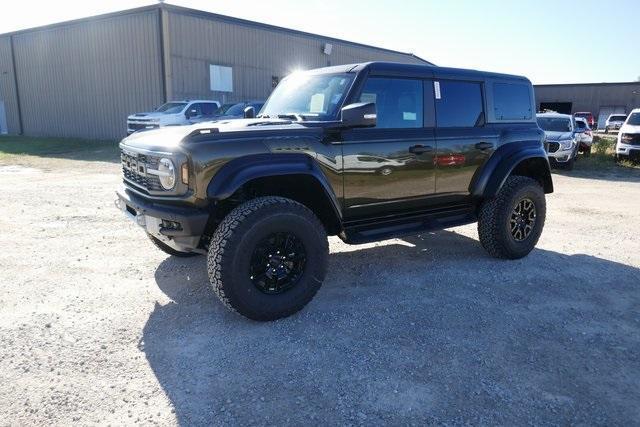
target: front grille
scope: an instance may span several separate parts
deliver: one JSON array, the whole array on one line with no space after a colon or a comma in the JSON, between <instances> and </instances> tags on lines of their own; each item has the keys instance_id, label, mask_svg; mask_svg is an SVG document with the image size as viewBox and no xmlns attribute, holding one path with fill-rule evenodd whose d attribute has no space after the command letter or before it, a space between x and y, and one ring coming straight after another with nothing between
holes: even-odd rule
<instances>
[{"instance_id":1,"label":"front grille","mask_svg":"<svg viewBox=\"0 0 640 427\"><path fill-rule=\"evenodd\" d=\"M127 127L128 125L128 129L135 131L143 129L152 128L156 128L160 127L156 124L142 123L136 123L128 122Z\"/></svg>"},{"instance_id":2,"label":"front grille","mask_svg":"<svg viewBox=\"0 0 640 427\"><path fill-rule=\"evenodd\" d=\"M157 176L146 173L148 169L157 169L159 158L139 153L125 152L121 151L121 159L124 178L126 182L147 191L164 191Z\"/></svg>"},{"instance_id":3,"label":"front grille","mask_svg":"<svg viewBox=\"0 0 640 427\"><path fill-rule=\"evenodd\" d=\"M557 142L546 142L547 150L550 153L554 153L559 150L560 146L561 145Z\"/></svg>"}]
</instances>

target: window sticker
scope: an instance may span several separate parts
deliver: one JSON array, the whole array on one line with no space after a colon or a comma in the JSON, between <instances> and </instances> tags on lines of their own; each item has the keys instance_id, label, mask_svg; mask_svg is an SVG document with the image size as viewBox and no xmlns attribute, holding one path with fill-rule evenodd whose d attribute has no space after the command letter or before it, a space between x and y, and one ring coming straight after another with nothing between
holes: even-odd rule
<instances>
[{"instance_id":1,"label":"window sticker","mask_svg":"<svg viewBox=\"0 0 640 427\"><path fill-rule=\"evenodd\" d=\"M313 95L312 95L310 103L309 112L312 113L324 113L324 101L325 97L323 93L318 93Z\"/></svg>"},{"instance_id":2,"label":"window sticker","mask_svg":"<svg viewBox=\"0 0 640 427\"><path fill-rule=\"evenodd\" d=\"M365 103L376 103L376 93L362 93L360 100L360 102Z\"/></svg>"},{"instance_id":3,"label":"window sticker","mask_svg":"<svg viewBox=\"0 0 640 427\"><path fill-rule=\"evenodd\" d=\"M403 112L403 120L408 121L413 121L417 120L417 114L414 112Z\"/></svg>"}]
</instances>

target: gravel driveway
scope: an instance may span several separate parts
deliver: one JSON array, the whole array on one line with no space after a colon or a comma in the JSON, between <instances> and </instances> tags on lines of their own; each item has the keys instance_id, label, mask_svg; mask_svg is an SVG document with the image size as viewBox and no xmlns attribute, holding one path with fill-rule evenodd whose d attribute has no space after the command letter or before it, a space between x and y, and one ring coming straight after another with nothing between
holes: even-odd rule
<instances>
[{"instance_id":1,"label":"gravel driveway","mask_svg":"<svg viewBox=\"0 0 640 427\"><path fill-rule=\"evenodd\" d=\"M139 229L113 207L114 191L120 180L118 164L25 157L20 166L0 165L1 208L0 231L1 296L0 301L0 425L143 423L195 425L228 424L358 424L537 424L639 425L640 421L640 241L639 236L640 174L637 170L603 175L598 178L554 175L557 192L549 196L547 224L537 250L518 262L491 259L478 244L475 225L410 238L352 247L332 238L329 276L317 296L299 315L272 323L254 323L227 311L208 288L204 256L184 260L168 257L154 248Z\"/></svg>"}]
</instances>

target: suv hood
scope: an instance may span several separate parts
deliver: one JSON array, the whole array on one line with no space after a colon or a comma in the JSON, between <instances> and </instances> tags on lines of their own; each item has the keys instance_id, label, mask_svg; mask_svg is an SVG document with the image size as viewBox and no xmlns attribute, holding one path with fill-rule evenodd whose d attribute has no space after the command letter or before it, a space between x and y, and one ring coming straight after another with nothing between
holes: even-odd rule
<instances>
[{"instance_id":1,"label":"suv hood","mask_svg":"<svg viewBox=\"0 0 640 427\"><path fill-rule=\"evenodd\" d=\"M572 132L563 132L545 131L545 137L547 141L554 141L572 139L573 136Z\"/></svg>"},{"instance_id":2,"label":"suv hood","mask_svg":"<svg viewBox=\"0 0 640 427\"><path fill-rule=\"evenodd\" d=\"M629 124L622 126L620 130L620 133L627 133L636 134L640 134L640 125L627 125Z\"/></svg>"},{"instance_id":3,"label":"suv hood","mask_svg":"<svg viewBox=\"0 0 640 427\"><path fill-rule=\"evenodd\" d=\"M203 122L185 126L173 126L163 127L151 130L135 132L122 140L121 144L133 148L155 151L163 151L170 152L176 150L187 136L195 132L205 134L211 134L211 139L222 139L226 137L234 137L233 133L246 132L253 132L269 130L288 131L293 130L308 129L308 127L298 122L282 119L254 118L256 119L238 119Z\"/></svg>"}]
</instances>

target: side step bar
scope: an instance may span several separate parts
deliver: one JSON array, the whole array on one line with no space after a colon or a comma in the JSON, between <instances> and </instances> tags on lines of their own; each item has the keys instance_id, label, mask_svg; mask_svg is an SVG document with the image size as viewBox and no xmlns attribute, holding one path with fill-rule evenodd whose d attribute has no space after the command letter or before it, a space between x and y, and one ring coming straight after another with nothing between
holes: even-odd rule
<instances>
[{"instance_id":1,"label":"side step bar","mask_svg":"<svg viewBox=\"0 0 640 427\"><path fill-rule=\"evenodd\" d=\"M433 211L401 217L381 218L371 222L346 224L344 230L340 235L343 241L350 244L359 244L399 237L434 230L438 230L472 223L478 221L473 206L466 205L459 207Z\"/></svg>"}]
</instances>

